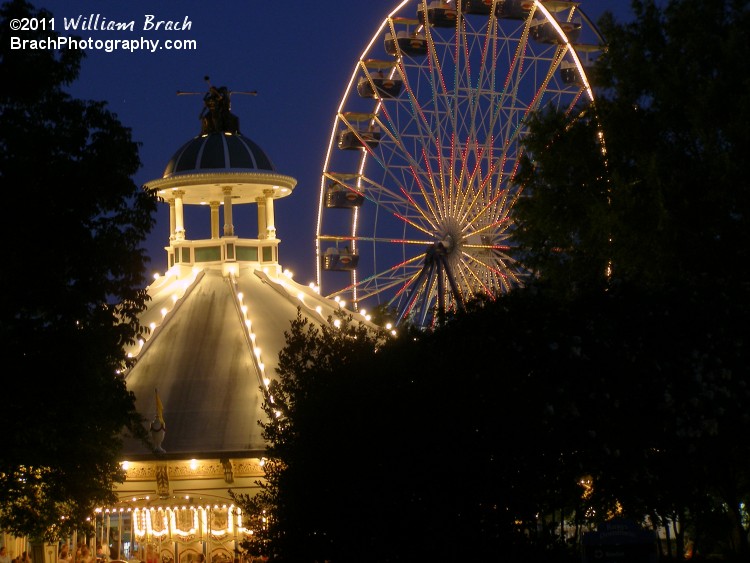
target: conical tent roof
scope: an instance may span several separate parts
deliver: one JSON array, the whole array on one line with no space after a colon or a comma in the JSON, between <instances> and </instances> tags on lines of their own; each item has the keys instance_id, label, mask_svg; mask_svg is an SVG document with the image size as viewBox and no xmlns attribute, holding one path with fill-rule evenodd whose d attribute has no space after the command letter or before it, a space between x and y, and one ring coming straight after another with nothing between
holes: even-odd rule
<instances>
[{"instance_id":1,"label":"conical tent roof","mask_svg":"<svg viewBox=\"0 0 750 563\"><path fill-rule=\"evenodd\" d=\"M340 306L334 301L324 299L309 287L298 284L283 274L276 276L251 267L241 267L236 275L225 276L220 269L201 269L186 279L169 274L150 285L151 304L142 317L144 323L155 327L149 339L133 348L138 360L126 377L128 389L134 392L138 410L150 420L157 414L156 391L162 405L166 430L162 446L169 457L184 457L248 455L262 456L265 448L258 423L265 415L261 408L264 397L264 378L274 378L279 354L285 343L285 334L298 311L315 322L323 323ZM133 459L152 455L144 445L130 441L125 455Z\"/></svg>"}]
</instances>

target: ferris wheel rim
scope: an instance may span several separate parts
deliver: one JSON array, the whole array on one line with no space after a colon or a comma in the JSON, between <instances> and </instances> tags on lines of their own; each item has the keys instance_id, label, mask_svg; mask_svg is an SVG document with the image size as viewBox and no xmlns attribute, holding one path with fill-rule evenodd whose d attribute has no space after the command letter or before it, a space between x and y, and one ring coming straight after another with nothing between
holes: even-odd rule
<instances>
[{"instance_id":1,"label":"ferris wheel rim","mask_svg":"<svg viewBox=\"0 0 750 563\"><path fill-rule=\"evenodd\" d=\"M380 212L389 211L399 221L419 232L420 228L417 219L436 218L440 216L439 210L430 207L431 199L422 194L426 209L421 209L409 194L398 193L391 187L370 180L365 173L369 162L377 161L378 155L368 144L368 139L361 135L353 135L363 146L358 164L347 172L334 170L330 165L336 150L335 140L341 123L352 129L350 119L361 119L378 128L389 141L395 144L399 142L387 125L389 121L387 105L383 99L378 100L372 111L363 116L347 110L346 105L357 86L357 81L378 58L371 55L376 41L387 29L394 37L399 11L406 6L415 4L413 0L403 0L382 22L356 63L337 109L321 176L316 231L316 270L317 282L324 294L328 294L322 281L323 271L321 260L323 253L321 244L326 241L342 242L347 239L353 245L369 245L389 238L357 234L359 211L353 211L352 229L350 236L329 234L321 228L325 207L326 182L345 175L353 182L341 182L352 194L358 194L375 204ZM459 272L462 286L490 290L495 286L505 290L521 282L508 265L516 262L497 241L474 243L455 247L461 251L450 259L459 260L466 270ZM583 82L579 95L584 94L592 101L594 96L581 60L567 35L542 0L533 0L534 8L528 17L525 30L527 34L534 10L541 13L545 22L550 22L561 40L559 60L568 54ZM358 277L354 270L351 274L352 283L344 284L329 293L333 296L351 291L354 307L358 305L357 289L362 290L362 301L386 290L366 287L378 274ZM426 221L427 226L421 225L422 233L436 244L444 237L458 237L459 232L446 227L436 228L437 221ZM404 67L404 54L387 63L398 70L406 82L407 73ZM483 284L471 266L485 269L484 275L497 276L490 284ZM413 205L414 216L398 215L395 208L406 203ZM415 246L422 242L415 238L402 237L396 241L403 246ZM506 199L512 205L518 194L497 192L496 197ZM416 274L404 275L404 291L412 283ZM427 254L427 249L403 262L411 263ZM488 214L495 202L486 201L481 208ZM471 172L463 169L460 173L473 181ZM432 25L426 25L424 34L429 37ZM420 165L419 161L412 155L412 166ZM426 10L428 2L422 0L418 4ZM484 181L489 183L492 173L485 175ZM388 168L386 162L379 162L382 169ZM478 190L473 196L478 200L481 194ZM477 257L487 255L488 259L484 261ZM494 259L497 268L488 265ZM481 228L488 231L495 224ZM386 265L379 272L389 272ZM461 13L458 20L468 15Z\"/></svg>"}]
</instances>

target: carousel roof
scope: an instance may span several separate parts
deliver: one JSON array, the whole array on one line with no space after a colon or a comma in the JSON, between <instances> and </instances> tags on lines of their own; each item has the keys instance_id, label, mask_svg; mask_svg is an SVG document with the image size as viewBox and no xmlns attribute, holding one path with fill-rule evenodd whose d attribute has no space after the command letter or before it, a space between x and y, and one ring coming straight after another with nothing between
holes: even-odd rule
<instances>
[{"instance_id":1,"label":"carousel roof","mask_svg":"<svg viewBox=\"0 0 750 563\"><path fill-rule=\"evenodd\" d=\"M288 331L299 306L302 314L317 322L323 322L339 307L336 302L323 298L310 288L299 284L282 274L278 278L248 266L233 277L226 277L221 270L209 269L199 271L187 280L168 275L154 282L148 289L151 300L142 317L142 324L154 326L150 338L132 349L138 360L126 377L127 388L135 393L138 411L150 420L156 413L156 391L162 404L166 431L162 446L168 458L245 455L262 456L265 447L258 421L266 418L261 406L264 399L264 378L274 378L279 354L285 343L284 331ZM129 441L122 452L128 459L149 458L155 454L139 442Z\"/></svg>"}]
</instances>

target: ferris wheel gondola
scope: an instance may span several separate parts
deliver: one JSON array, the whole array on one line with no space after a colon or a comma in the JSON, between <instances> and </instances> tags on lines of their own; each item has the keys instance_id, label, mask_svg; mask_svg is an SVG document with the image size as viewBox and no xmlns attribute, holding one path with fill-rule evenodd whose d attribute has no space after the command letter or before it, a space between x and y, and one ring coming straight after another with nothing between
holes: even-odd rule
<instances>
[{"instance_id":1,"label":"ferris wheel gondola","mask_svg":"<svg viewBox=\"0 0 750 563\"><path fill-rule=\"evenodd\" d=\"M528 119L537 110L550 105L572 115L580 104L594 98L584 68L602 48L603 40L576 2L557 0L466 0L448 1L404 0L385 18L357 62L337 110L322 173L316 232L317 281L323 295L344 298L356 308L384 305L396 311L398 320L408 319L421 327L435 323L441 312L461 308L468 298L480 294L495 295L523 284L526 272L513 250L513 208L522 191L513 183Z\"/></svg>"}]
</instances>

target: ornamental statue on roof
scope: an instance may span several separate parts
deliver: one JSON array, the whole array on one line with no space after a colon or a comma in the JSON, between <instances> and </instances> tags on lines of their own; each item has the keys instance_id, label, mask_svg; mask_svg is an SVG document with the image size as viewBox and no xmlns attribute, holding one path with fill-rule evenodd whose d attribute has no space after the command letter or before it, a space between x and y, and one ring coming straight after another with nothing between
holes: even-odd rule
<instances>
[{"instance_id":1,"label":"ornamental statue on roof","mask_svg":"<svg viewBox=\"0 0 750 563\"><path fill-rule=\"evenodd\" d=\"M201 134L204 135L216 132L220 132L239 133L239 118L230 112L230 92L226 86L216 87L209 84L209 90L204 96L204 107L200 115L201 125Z\"/></svg>"},{"instance_id":2,"label":"ornamental statue on roof","mask_svg":"<svg viewBox=\"0 0 750 563\"><path fill-rule=\"evenodd\" d=\"M243 92L230 91L226 86L216 87L211 85L209 77L205 75L204 80L209 84L209 90L203 96L204 106L199 116L201 123L201 135L207 135L213 133L239 133L239 118L235 115L231 113L231 106L230 99L232 94L238 94L257 95L257 91L241 91ZM195 94L200 94L197 92L191 92L177 91L178 95Z\"/></svg>"}]
</instances>

